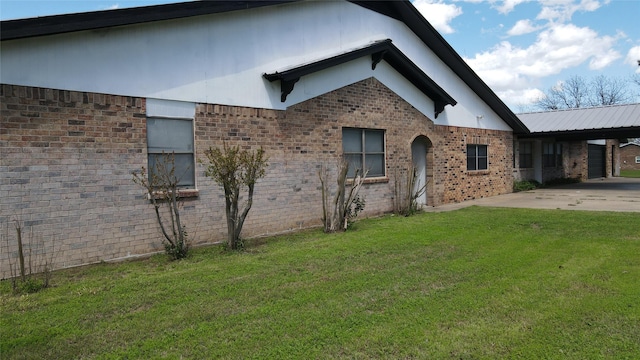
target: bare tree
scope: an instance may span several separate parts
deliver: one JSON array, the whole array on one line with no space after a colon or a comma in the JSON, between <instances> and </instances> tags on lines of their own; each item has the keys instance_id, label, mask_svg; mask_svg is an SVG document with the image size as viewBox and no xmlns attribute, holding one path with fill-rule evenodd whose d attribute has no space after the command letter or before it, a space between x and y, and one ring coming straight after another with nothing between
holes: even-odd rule
<instances>
[{"instance_id":1,"label":"bare tree","mask_svg":"<svg viewBox=\"0 0 640 360\"><path fill-rule=\"evenodd\" d=\"M574 75L562 83L547 90L541 98L536 101L535 105L542 110L554 110L595 106L612 105L626 103L632 100L631 92L627 86L628 82L618 78L610 78L602 75L595 77L591 82L580 76Z\"/></svg>"},{"instance_id":2,"label":"bare tree","mask_svg":"<svg viewBox=\"0 0 640 360\"><path fill-rule=\"evenodd\" d=\"M601 106L612 105L631 102L632 98L631 94L627 87L627 81L619 78L611 78L601 75L594 78L591 83L591 99L590 101L592 106Z\"/></svg>"}]
</instances>

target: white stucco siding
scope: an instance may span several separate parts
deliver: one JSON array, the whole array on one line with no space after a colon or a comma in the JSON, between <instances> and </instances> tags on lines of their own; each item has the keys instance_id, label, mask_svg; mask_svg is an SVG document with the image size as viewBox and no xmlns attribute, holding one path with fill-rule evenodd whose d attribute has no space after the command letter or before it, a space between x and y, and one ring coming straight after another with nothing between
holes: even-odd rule
<instances>
[{"instance_id":1,"label":"white stucco siding","mask_svg":"<svg viewBox=\"0 0 640 360\"><path fill-rule=\"evenodd\" d=\"M366 57L303 77L297 84L285 103L280 103L280 84L267 82L261 75L317 60L361 46L372 41L390 38L393 43L458 102L455 107L447 106L434 122L438 124L504 130L511 129L401 22L350 3L318 1L297 3L175 20L3 42L0 57L0 82L13 84L115 94L172 100L280 109L372 76L379 80L433 120L433 102L384 62L372 71L370 58Z\"/></svg>"},{"instance_id":2,"label":"white stucco siding","mask_svg":"<svg viewBox=\"0 0 640 360\"><path fill-rule=\"evenodd\" d=\"M457 105L453 107L448 105L434 122L440 125L447 125L464 127L481 128L507 131L512 129L471 89L433 52L409 29L402 23L391 19L384 24L384 32L387 37L392 39L395 46L421 68L424 73L432 79L457 101ZM433 106L430 113L429 117L433 119ZM478 116L482 116L482 120L478 121Z\"/></svg>"}]
</instances>

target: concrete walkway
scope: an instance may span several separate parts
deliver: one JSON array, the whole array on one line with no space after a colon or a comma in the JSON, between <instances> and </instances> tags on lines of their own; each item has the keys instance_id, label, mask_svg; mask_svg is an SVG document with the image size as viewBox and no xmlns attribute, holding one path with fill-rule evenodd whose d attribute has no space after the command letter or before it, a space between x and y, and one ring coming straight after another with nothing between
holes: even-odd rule
<instances>
[{"instance_id":1,"label":"concrete walkway","mask_svg":"<svg viewBox=\"0 0 640 360\"><path fill-rule=\"evenodd\" d=\"M478 206L524 208L576 210L605 211L640 212L640 178L616 178L598 179L590 180L580 183L508 194L463 202L455 204L450 204L424 209L428 211L445 211L454 210L474 205Z\"/></svg>"}]
</instances>

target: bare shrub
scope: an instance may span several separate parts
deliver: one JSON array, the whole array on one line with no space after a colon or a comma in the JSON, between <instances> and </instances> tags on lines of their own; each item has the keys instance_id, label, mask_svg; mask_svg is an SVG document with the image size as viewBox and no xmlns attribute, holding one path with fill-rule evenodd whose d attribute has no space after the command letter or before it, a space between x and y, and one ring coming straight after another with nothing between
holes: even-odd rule
<instances>
[{"instance_id":1,"label":"bare shrub","mask_svg":"<svg viewBox=\"0 0 640 360\"><path fill-rule=\"evenodd\" d=\"M179 177L175 173L175 154L166 154L163 151L161 161L157 161L154 169L148 175L146 169L143 165L140 172L133 173L133 181L145 189L147 196L154 208L157 221L163 236L163 244L166 252L171 259L175 260L187 257L190 247L186 227L182 223L180 215L180 210L182 203L178 185L180 181ZM166 207L165 211L160 210Z\"/></svg>"},{"instance_id":2,"label":"bare shrub","mask_svg":"<svg viewBox=\"0 0 640 360\"><path fill-rule=\"evenodd\" d=\"M50 286L53 270L53 264L57 253L55 247L55 242L53 239L47 249L44 239L35 235L34 230L32 226L26 229L24 223L19 219L13 219L13 229L15 232L15 245L11 244L9 232L10 225L8 221L3 226L2 236L6 244L6 248L9 253L8 259L12 286L14 293L33 293ZM15 249L15 256L11 256L11 249Z\"/></svg>"},{"instance_id":3,"label":"bare shrub","mask_svg":"<svg viewBox=\"0 0 640 360\"><path fill-rule=\"evenodd\" d=\"M318 174L321 184L323 212L322 220L324 225L324 231L328 233L347 230L361 211L365 209L365 199L358 194L366 176L366 171L363 175L362 170L356 169L354 178L347 180L348 164L345 160L341 160L338 165L338 173L336 181L337 187L332 191L329 184L329 170L326 166L322 166ZM334 194L333 199L329 200L332 193Z\"/></svg>"},{"instance_id":4,"label":"bare shrub","mask_svg":"<svg viewBox=\"0 0 640 360\"><path fill-rule=\"evenodd\" d=\"M394 212L399 215L408 216L415 214L420 210L418 204L417 199L426 193L427 181L422 187L416 188L418 172L416 167L412 165L407 169L396 170L394 173Z\"/></svg>"}]
</instances>

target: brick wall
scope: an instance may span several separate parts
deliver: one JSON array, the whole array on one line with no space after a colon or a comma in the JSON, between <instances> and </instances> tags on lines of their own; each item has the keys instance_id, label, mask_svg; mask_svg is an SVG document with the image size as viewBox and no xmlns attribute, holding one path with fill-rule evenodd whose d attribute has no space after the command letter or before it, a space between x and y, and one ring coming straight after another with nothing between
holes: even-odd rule
<instances>
[{"instance_id":1,"label":"brick wall","mask_svg":"<svg viewBox=\"0 0 640 360\"><path fill-rule=\"evenodd\" d=\"M620 144L619 140L615 139L606 139L606 159L605 163L606 169L606 177L612 177L620 175L620 159L621 161L620 152Z\"/></svg>"},{"instance_id":2,"label":"brick wall","mask_svg":"<svg viewBox=\"0 0 640 360\"><path fill-rule=\"evenodd\" d=\"M640 170L640 163L636 163L635 159L640 155L640 146L634 145L627 145L619 149L621 161L621 170Z\"/></svg>"},{"instance_id":3,"label":"brick wall","mask_svg":"<svg viewBox=\"0 0 640 360\"><path fill-rule=\"evenodd\" d=\"M432 171L434 175L435 197L433 205L437 205L493 196L511 192L513 185L512 165L513 161L513 137L511 132L442 126L436 126L433 134L427 133L433 143L434 151L434 162ZM466 148L467 144L475 144L488 145L489 166L487 171L466 171Z\"/></svg>"},{"instance_id":4,"label":"brick wall","mask_svg":"<svg viewBox=\"0 0 640 360\"><path fill-rule=\"evenodd\" d=\"M147 163L145 116L145 100L140 98L2 85L0 89L2 172L0 183L0 220L6 228L9 222L18 219L34 231L34 236L44 241L46 251L56 244L56 267L65 267L161 251L160 237L151 205L146 201L142 189L133 183L131 173ZM511 192L512 183L512 132L438 126L375 79L368 79L290 107L285 111L202 104L196 106L195 129L196 158L203 159L205 149L221 145L223 141L248 148L263 147L270 158L266 176L257 183L254 204L243 229L243 237L257 236L320 225L321 209L318 171L323 165L334 169L342 150L342 126L386 130L387 175L409 166L411 159L411 141L420 135L429 139L427 172L429 177L428 205L437 205ZM199 196L185 201L181 214L195 243L214 243L225 239L224 199L221 189L204 176L204 166L196 164L196 179ZM365 216L379 215L393 210L393 175L365 185L362 192L366 199ZM489 170L477 172L466 172L466 144L486 144L489 150ZM16 254L4 241L0 246L3 278L8 276L7 260Z\"/></svg>"},{"instance_id":5,"label":"brick wall","mask_svg":"<svg viewBox=\"0 0 640 360\"><path fill-rule=\"evenodd\" d=\"M3 85L0 88L1 123L0 128L1 141L0 220L4 234L14 241L13 223L21 221L32 243L45 242L36 251L50 253L54 247L58 254L56 267L65 267L125 256L142 251L148 252L153 249L138 242L144 232L155 231L153 220L147 213L140 191L132 184L130 170L146 160L145 109L143 100L127 97ZM8 250L6 241L1 242L2 277L7 277L8 255L16 249ZM126 239L127 246L122 246L122 239Z\"/></svg>"}]
</instances>

